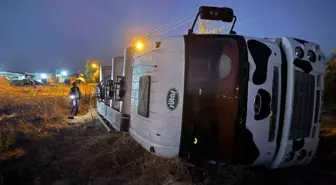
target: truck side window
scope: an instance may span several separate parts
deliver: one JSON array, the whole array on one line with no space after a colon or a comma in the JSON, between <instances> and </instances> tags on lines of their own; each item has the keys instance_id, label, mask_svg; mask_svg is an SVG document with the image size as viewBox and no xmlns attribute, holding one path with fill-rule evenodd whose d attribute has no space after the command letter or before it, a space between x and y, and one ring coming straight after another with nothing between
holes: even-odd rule
<instances>
[{"instance_id":1,"label":"truck side window","mask_svg":"<svg viewBox=\"0 0 336 185\"><path fill-rule=\"evenodd\" d=\"M151 77L149 76L141 76L139 79L139 83L138 100L138 104L137 113L142 116L145 117L149 117L149 109L150 91L150 87Z\"/></svg>"}]
</instances>

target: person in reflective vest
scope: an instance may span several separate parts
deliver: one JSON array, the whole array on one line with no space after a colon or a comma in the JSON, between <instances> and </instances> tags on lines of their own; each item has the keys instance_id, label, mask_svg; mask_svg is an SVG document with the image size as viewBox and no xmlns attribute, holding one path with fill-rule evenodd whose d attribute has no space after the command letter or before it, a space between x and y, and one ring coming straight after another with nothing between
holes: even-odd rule
<instances>
[{"instance_id":1,"label":"person in reflective vest","mask_svg":"<svg viewBox=\"0 0 336 185\"><path fill-rule=\"evenodd\" d=\"M82 97L82 95L80 89L76 84L76 82L74 82L73 81L72 86L70 89L69 94L71 101L72 107L70 113L70 117L75 116L78 114L78 109L80 100Z\"/></svg>"}]
</instances>

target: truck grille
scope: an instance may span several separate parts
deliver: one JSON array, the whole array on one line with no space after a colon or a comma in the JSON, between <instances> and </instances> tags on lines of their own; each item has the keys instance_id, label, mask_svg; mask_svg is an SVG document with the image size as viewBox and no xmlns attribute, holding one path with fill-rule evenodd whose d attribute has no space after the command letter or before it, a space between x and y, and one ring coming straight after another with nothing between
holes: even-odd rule
<instances>
[{"instance_id":1,"label":"truck grille","mask_svg":"<svg viewBox=\"0 0 336 185\"><path fill-rule=\"evenodd\" d=\"M291 126L290 130L289 139L295 139L300 138L309 137L310 135L311 126L313 121L314 102L315 84L315 76L310 74L306 74L306 73L295 70L294 88L293 97L294 95L293 104L292 115Z\"/></svg>"}]
</instances>

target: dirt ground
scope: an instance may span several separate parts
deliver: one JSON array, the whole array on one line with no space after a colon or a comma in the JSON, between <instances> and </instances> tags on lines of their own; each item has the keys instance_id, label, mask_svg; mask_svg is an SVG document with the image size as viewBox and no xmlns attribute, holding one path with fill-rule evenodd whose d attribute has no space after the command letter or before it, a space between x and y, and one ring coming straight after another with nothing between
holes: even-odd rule
<instances>
[{"instance_id":1,"label":"dirt ground","mask_svg":"<svg viewBox=\"0 0 336 185\"><path fill-rule=\"evenodd\" d=\"M40 95L35 97L33 92L29 91L31 96L21 96L9 99L0 98L0 184L13 185L83 185L132 184L136 185L149 184L182 185L196 184L195 177L190 167L177 159L163 159L154 156L145 151L126 133L107 133L97 119L92 98L88 95L81 103L80 115L73 120L67 120L66 115L69 107L67 99L61 96L45 97ZM202 178L198 178L198 184L251 184L260 185L267 184L278 185L290 184L294 185L313 184L336 184L336 122L333 116L324 117L320 143L316 157L312 163L306 166L275 170L271 171L261 167L253 168L234 166L214 171L209 170L203 172ZM49 93L41 89L41 93Z\"/></svg>"}]
</instances>

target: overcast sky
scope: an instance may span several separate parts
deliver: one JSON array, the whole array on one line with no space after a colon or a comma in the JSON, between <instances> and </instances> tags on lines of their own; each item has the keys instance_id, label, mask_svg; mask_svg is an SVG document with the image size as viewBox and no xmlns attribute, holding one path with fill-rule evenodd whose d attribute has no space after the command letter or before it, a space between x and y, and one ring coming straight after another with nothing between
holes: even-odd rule
<instances>
[{"instance_id":1,"label":"overcast sky","mask_svg":"<svg viewBox=\"0 0 336 185\"><path fill-rule=\"evenodd\" d=\"M57 61L61 61L61 67L69 69L75 72L79 69L83 70L84 63L88 59L96 59L108 64L113 56L122 55L123 49L132 37L155 29L171 21L196 13L200 5L208 5L225 6L233 8L238 18L235 31L239 34L260 37L271 37L292 36L319 43L327 56L336 45L336 14L334 10L336 6L336 0L202 0L77 0L0 0L0 70L38 72L49 71L57 67ZM170 32L166 35L185 34L187 28L191 23Z\"/></svg>"}]
</instances>

